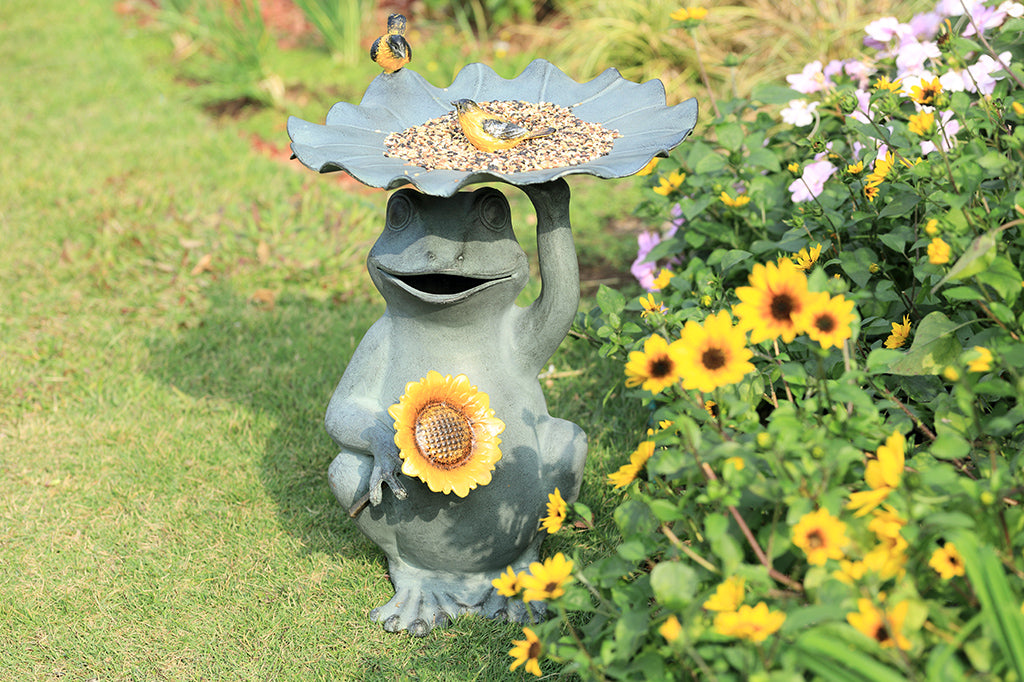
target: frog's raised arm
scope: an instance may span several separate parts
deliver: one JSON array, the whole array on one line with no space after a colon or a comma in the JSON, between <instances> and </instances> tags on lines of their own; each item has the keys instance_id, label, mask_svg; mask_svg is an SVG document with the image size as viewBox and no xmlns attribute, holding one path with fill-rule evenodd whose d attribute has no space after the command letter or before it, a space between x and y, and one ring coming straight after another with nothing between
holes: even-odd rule
<instances>
[{"instance_id":1,"label":"frog's raised arm","mask_svg":"<svg viewBox=\"0 0 1024 682\"><path fill-rule=\"evenodd\" d=\"M530 307L524 317L524 328L519 336L523 361L532 369L539 371L555 351L569 330L577 310L580 296L578 263L570 225L569 208L570 190L564 179L521 187L530 199L537 213L537 249L542 286L540 294Z\"/></svg>"}]
</instances>

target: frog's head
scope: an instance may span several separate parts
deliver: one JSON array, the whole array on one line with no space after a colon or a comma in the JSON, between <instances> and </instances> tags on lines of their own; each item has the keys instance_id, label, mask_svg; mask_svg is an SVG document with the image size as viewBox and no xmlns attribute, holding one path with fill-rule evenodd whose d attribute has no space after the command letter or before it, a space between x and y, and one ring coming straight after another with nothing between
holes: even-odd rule
<instances>
[{"instance_id":1,"label":"frog's head","mask_svg":"<svg viewBox=\"0 0 1024 682\"><path fill-rule=\"evenodd\" d=\"M449 198L432 197L406 188L393 194L388 202L386 227L370 251L367 264L371 278L389 305L409 304L434 306L448 306L481 299L490 307L506 307L512 305L530 277L528 259L516 239L512 228L509 204L499 190L486 187L472 192L461 192Z\"/></svg>"}]
</instances>

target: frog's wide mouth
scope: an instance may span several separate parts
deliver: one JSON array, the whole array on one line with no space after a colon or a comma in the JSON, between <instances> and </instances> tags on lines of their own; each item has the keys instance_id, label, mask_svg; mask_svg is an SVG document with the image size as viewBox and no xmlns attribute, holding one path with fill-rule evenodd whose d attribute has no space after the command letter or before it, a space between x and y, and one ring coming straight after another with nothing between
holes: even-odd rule
<instances>
[{"instance_id":1,"label":"frog's wide mouth","mask_svg":"<svg viewBox=\"0 0 1024 682\"><path fill-rule=\"evenodd\" d=\"M422 300L433 303L451 303L463 300L479 292L501 283L513 279L511 274L492 276L470 276L439 272L435 273L400 273L386 270L378 266L379 272L403 290Z\"/></svg>"}]
</instances>

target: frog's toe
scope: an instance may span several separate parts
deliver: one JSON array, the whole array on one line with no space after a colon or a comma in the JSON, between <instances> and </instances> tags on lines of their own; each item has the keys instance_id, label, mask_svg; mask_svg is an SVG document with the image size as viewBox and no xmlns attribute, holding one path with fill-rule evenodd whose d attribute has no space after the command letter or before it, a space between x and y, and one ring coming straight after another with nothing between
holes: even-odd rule
<instances>
[{"instance_id":1,"label":"frog's toe","mask_svg":"<svg viewBox=\"0 0 1024 682\"><path fill-rule=\"evenodd\" d=\"M372 610L370 614L371 619L382 623L383 628L389 632L397 632L406 631L417 637L423 637L436 627L443 627L449 624L462 610L459 604L444 594L437 595L428 591L409 589L399 589L393 598L385 604Z\"/></svg>"}]
</instances>

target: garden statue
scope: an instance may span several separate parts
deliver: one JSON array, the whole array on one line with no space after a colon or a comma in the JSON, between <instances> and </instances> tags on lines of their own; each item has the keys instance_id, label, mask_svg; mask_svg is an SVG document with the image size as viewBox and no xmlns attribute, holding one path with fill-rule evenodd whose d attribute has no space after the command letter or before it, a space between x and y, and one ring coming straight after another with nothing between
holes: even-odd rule
<instances>
[{"instance_id":1,"label":"garden statue","mask_svg":"<svg viewBox=\"0 0 1024 682\"><path fill-rule=\"evenodd\" d=\"M360 529L385 552L396 596L370 614L387 629L421 635L465 612L524 622L531 616L522 600L501 596L492 584L507 567L519 572L537 560L544 535L539 523L554 489L570 504L578 494L588 444L579 426L549 415L537 376L570 328L579 300L578 267L569 219L569 188L562 176L579 173L608 177L630 176L680 143L696 123L696 102L667 107L661 82L630 83L612 69L584 85L572 80L548 62L536 60L516 79L505 80L480 63L466 66L448 88L437 89L407 67L380 74L369 86L360 105L336 103L321 126L291 117L288 128L295 157L316 171L344 170L371 187L400 188L388 201L385 226L366 259L370 277L388 305L356 349L327 408L326 428L341 450L328 469L331 488ZM521 187L535 207L541 293L528 307L515 302L530 278L529 261L514 236L507 198L493 186L460 193L467 184L497 180ZM535 130L555 129L510 148L488 153L473 147L460 129L453 102L466 100L487 109L491 117Z\"/></svg>"}]
</instances>

